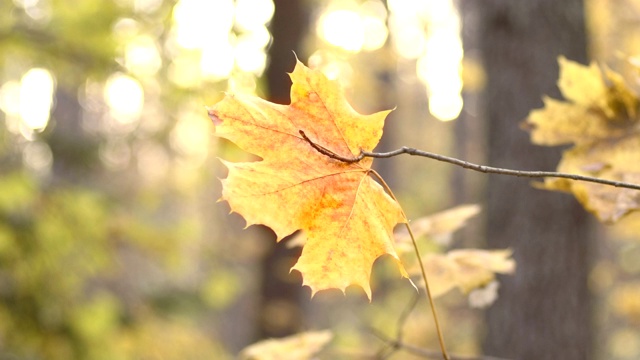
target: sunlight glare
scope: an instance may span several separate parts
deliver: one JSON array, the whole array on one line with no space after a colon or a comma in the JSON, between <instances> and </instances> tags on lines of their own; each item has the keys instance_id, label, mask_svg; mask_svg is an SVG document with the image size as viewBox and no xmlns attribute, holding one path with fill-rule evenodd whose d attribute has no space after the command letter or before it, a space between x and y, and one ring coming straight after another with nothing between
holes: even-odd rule
<instances>
[{"instance_id":1,"label":"sunlight glare","mask_svg":"<svg viewBox=\"0 0 640 360\"><path fill-rule=\"evenodd\" d=\"M120 73L116 73L108 79L104 90L104 96L106 101L110 108L110 112L115 120L123 124L129 124L138 120L142 112L144 101L144 92L140 83L135 79Z\"/></svg>"},{"instance_id":2,"label":"sunlight glare","mask_svg":"<svg viewBox=\"0 0 640 360\"><path fill-rule=\"evenodd\" d=\"M223 79L229 77L234 67L234 47L227 41L223 41L225 42L213 43L209 46L203 47L200 62L200 68L203 76L210 79L217 80Z\"/></svg>"},{"instance_id":3,"label":"sunlight glare","mask_svg":"<svg viewBox=\"0 0 640 360\"><path fill-rule=\"evenodd\" d=\"M365 29L362 17L359 13L351 10L331 10L323 14L320 18L317 29L318 35L328 43L349 52L357 53L362 49L365 39Z\"/></svg>"},{"instance_id":4,"label":"sunlight glare","mask_svg":"<svg viewBox=\"0 0 640 360\"><path fill-rule=\"evenodd\" d=\"M422 24L419 19L412 14L406 17L402 17L394 13L390 20L390 27L393 33L393 43L395 51L402 57L406 59L416 59L425 51L425 35Z\"/></svg>"},{"instance_id":5,"label":"sunlight glare","mask_svg":"<svg viewBox=\"0 0 640 360\"><path fill-rule=\"evenodd\" d=\"M459 115L463 106L463 100L460 94L443 94L433 93L428 100L430 113L439 120L444 121L448 121L455 120Z\"/></svg>"},{"instance_id":6,"label":"sunlight glare","mask_svg":"<svg viewBox=\"0 0 640 360\"><path fill-rule=\"evenodd\" d=\"M187 88L199 85L202 79L202 58L191 52L185 52L187 53L182 53L178 56L174 58L169 67L168 72L168 77L170 81L180 87Z\"/></svg>"},{"instance_id":7,"label":"sunlight glare","mask_svg":"<svg viewBox=\"0 0 640 360\"><path fill-rule=\"evenodd\" d=\"M125 53L125 66L132 72L138 75L152 76L162 67L162 61L155 42L153 39L147 36L140 36L135 39L126 46Z\"/></svg>"},{"instance_id":8,"label":"sunlight glare","mask_svg":"<svg viewBox=\"0 0 640 360\"><path fill-rule=\"evenodd\" d=\"M425 9L428 5L428 3L435 0L387 0L388 7L390 11L403 17L410 16L408 15L420 17L423 16L426 10Z\"/></svg>"},{"instance_id":9,"label":"sunlight glare","mask_svg":"<svg viewBox=\"0 0 640 360\"><path fill-rule=\"evenodd\" d=\"M20 98L20 82L14 80L5 82L0 89L0 108L3 112L9 116L19 116L20 112L19 100Z\"/></svg>"},{"instance_id":10,"label":"sunlight glare","mask_svg":"<svg viewBox=\"0 0 640 360\"><path fill-rule=\"evenodd\" d=\"M379 0L368 0L360 6L359 11L363 19L364 35L363 50L368 51L374 51L384 46L389 34L386 22L388 14L385 5Z\"/></svg>"},{"instance_id":11,"label":"sunlight glare","mask_svg":"<svg viewBox=\"0 0 640 360\"><path fill-rule=\"evenodd\" d=\"M430 111L432 115L442 121L448 121L456 119L462 110L463 102L461 95L463 85L461 76L463 55L462 41L460 35L460 18L452 0L430 0L423 3L424 7L423 14L429 30L424 41L425 50L416 63L417 76L426 85Z\"/></svg>"},{"instance_id":12,"label":"sunlight glare","mask_svg":"<svg viewBox=\"0 0 640 360\"><path fill-rule=\"evenodd\" d=\"M417 59L416 68L418 77L426 86L430 109L433 116L443 121L449 121L457 118L462 109L463 103L461 95L462 87L461 73L463 54L462 42L460 36L460 18L455 6L453 0L388 0L387 4L390 12L389 27L392 34L393 45L397 53L405 59Z\"/></svg>"},{"instance_id":13,"label":"sunlight glare","mask_svg":"<svg viewBox=\"0 0 640 360\"><path fill-rule=\"evenodd\" d=\"M39 68L33 68L22 76L19 98L19 109L20 117L28 128L35 131L42 131L48 124L53 103L53 98L55 86L53 76L48 70Z\"/></svg>"},{"instance_id":14,"label":"sunlight glare","mask_svg":"<svg viewBox=\"0 0 640 360\"><path fill-rule=\"evenodd\" d=\"M205 160L208 153L211 129L209 122L201 121L200 114L192 111L183 111L179 117L180 119L175 126L170 135L170 143L173 149L174 149L184 156L189 158L194 161L199 163Z\"/></svg>"},{"instance_id":15,"label":"sunlight glare","mask_svg":"<svg viewBox=\"0 0 640 360\"><path fill-rule=\"evenodd\" d=\"M362 48L367 51L371 51L376 50L384 46L388 36L388 30L384 20L379 18L370 16L366 16L363 20L363 25L365 37L363 43Z\"/></svg>"},{"instance_id":16,"label":"sunlight glare","mask_svg":"<svg viewBox=\"0 0 640 360\"><path fill-rule=\"evenodd\" d=\"M256 28L264 27L271 20L275 10L275 6L272 0L236 0L235 13L235 25L241 29L247 31L252 31Z\"/></svg>"},{"instance_id":17,"label":"sunlight glare","mask_svg":"<svg viewBox=\"0 0 640 360\"><path fill-rule=\"evenodd\" d=\"M234 68L260 76L264 70L267 62L266 50L271 40L271 36L266 26L271 19L275 10L275 6L272 0L222 0L209 1L189 0L181 0L175 5L173 14L175 42L179 48L190 50L200 50L199 57L199 71L192 69L188 71L172 65L174 75L178 73L185 73L209 80L217 81L229 78L234 72ZM196 83L199 81L185 81L177 76L172 76L173 81L183 85Z\"/></svg>"},{"instance_id":18,"label":"sunlight glare","mask_svg":"<svg viewBox=\"0 0 640 360\"><path fill-rule=\"evenodd\" d=\"M406 59L415 59L421 56L425 49L425 34L424 3L432 0L388 0L388 6L390 11L389 28L392 34L392 43L396 52L402 57Z\"/></svg>"},{"instance_id":19,"label":"sunlight glare","mask_svg":"<svg viewBox=\"0 0 640 360\"><path fill-rule=\"evenodd\" d=\"M265 70L267 57L264 49L265 43L258 38L250 36L239 36L235 46L235 60L237 65L241 70L259 75Z\"/></svg>"},{"instance_id":20,"label":"sunlight glare","mask_svg":"<svg viewBox=\"0 0 640 360\"><path fill-rule=\"evenodd\" d=\"M176 41L182 48L189 49L199 49L203 48L210 42L212 38L223 36L228 36L233 24L234 5L232 0L198 1L200 0L181 0L174 6L173 18L176 29Z\"/></svg>"},{"instance_id":21,"label":"sunlight glare","mask_svg":"<svg viewBox=\"0 0 640 360\"><path fill-rule=\"evenodd\" d=\"M245 32L238 36L238 42L251 42L253 47L260 48L266 48L269 44L271 40L271 35L269 31L266 26L261 26L253 28L250 32Z\"/></svg>"},{"instance_id":22,"label":"sunlight glare","mask_svg":"<svg viewBox=\"0 0 640 360\"><path fill-rule=\"evenodd\" d=\"M229 78L227 91L234 93L254 94L256 93L257 85L255 76L252 74L244 72L236 72L233 76Z\"/></svg>"}]
</instances>

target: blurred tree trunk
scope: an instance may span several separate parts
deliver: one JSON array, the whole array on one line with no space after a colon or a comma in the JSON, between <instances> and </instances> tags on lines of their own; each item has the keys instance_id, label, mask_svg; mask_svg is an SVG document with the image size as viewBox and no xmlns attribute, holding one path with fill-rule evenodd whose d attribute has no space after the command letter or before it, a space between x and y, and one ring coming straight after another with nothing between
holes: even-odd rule
<instances>
[{"instance_id":1,"label":"blurred tree trunk","mask_svg":"<svg viewBox=\"0 0 640 360\"><path fill-rule=\"evenodd\" d=\"M260 317L258 331L260 338L280 337L292 334L301 330L302 307L303 295L300 278L296 272L289 274L289 269L293 266L300 254L300 248L289 249L285 247L283 243L277 244L273 242L262 262L262 278L260 308L258 312ZM266 71L266 76L268 83L269 100L281 104L289 104L291 80L288 73L292 72L295 65L294 51L298 56L303 56L302 44L304 35L307 34L308 17L306 9L306 1L275 0L275 12L270 27L273 38L273 42L269 50L269 65ZM270 230L265 229L265 237L269 237L268 241L273 241L273 236Z\"/></svg>"},{"instance_id":2,"label":"blurred tree trunk","mask_svg":"<svg viewBox=\"0 0 640 360\"><path fill-rule=\"evenodd\" d=\"M56 105L52 113L52 119L55 124L50 133L46 135L48 143L52 151L53 157L53 172L54 182L87 184L99 162L98 150L98 144L87 136L82 127L82 114L83 110L78 99L78 91L79 85L75 84L62 83L57 86L55 97Z\"/></svg>"},{"instance_id":3,"label":"blurred tree trunk","mask_svg":"<svg viewBox=\"0 0 640 360\"><path fill-rule=\"evenodd\" d=\"M588 248L593 238L588 216L573 198L567 195L534 189L526 179L501 176L489 176L487 192L487 240L490 248L512 247L518 266L515 276L503 278L499 300L487 312L487 335L484 345L484 353L514 359L589 359L592 345L591 304L587 283L589 268ZM573 60L586 62L586 43L583 0L530 0L526 1L486 0L481 2L473 1L478 18L478 42L487 75L484 104L488 136L488 163L493 166L518 169L553 170L560 157L560 150L530 145L528 134L518 128L531 109L542 107L542 95L560 96L556 84L558 75L557 56L562 54Z\"/></svg>"},{"instance_id":4,"label":"blurred tree trunk","mask_svg":"<svg viewBox=\"0 0 640 360\"><path fill-rule=\"evenodd\" d=\"M459 116L454 122L454 135L455 139L454 156L474 163L486 163L486 139L477 135L485 132L484 124L479 109L480 103L479 94L482 81L477 76L471 80L473 84L466 80L462 92L464 106ZM486 176L480 173L470 171L460 167L454 167L452 171L451 182L453 204L473 203L480 202L483 195ZM471 1L461 1L458 6L463 26L461 37L463 42L465 65L480 64L480 51L478 47L478 16L475 9L478 5ZM473 233L477 229L467 226L456 235L461 240L474 238Z\"/></svg>"}]
</instances>

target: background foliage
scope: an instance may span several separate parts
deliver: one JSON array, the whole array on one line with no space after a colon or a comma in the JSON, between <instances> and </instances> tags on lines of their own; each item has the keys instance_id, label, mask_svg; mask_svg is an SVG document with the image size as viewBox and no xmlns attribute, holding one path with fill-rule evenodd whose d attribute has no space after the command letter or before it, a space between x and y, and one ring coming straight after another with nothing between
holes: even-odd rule
<instances>
[{"instance_id":1,"label":"background foliage","mask_svg":"<svg viewBox=\"0 0 640 360\"><path fill-rule=\"evenodd\" d=\"M291 323L299 330L331 328L335 334L327 358L367 353L377 341L365 327L372 326L394 335L399 315L411 301L412 289L398 279L388 258L376 263L372 280L374 304L356 291L320 293L309 303L307 288L294 310L291 303L274 301L257 311L262 294L259 263L269 251L263 231L253 228L242 231L242 221L216 202L224 173L216 156L243 160L248 157L228 142L216 143L204 107L220 100L224 90L268 95L264 73L272 64L268 54L274 5L271 0L108 0L15 0L0 2L0 228L0 359L226 359L259 339L258 323L275 332ZM380 151L406 145L481 162L485 155L477 95L487 81L474 51L463 52L461 32L464 21L453 1L347 1L309 0L303 2L309 29L298 57L342 83L357 110L368 113L397 106L387 124ZM630 216L610 232L601 227L588 283L597 300L593 316L598 330L594 348L601 359L632 359L640 356L640 305L638 216ZM461 203L482 202L485 177L472 175L461 181L449 165L398 157L376 165L397 194L409 217L414 219ZM635 1L590 0L586 2L591 56L623 74L637 88L635 58L618 54L638 54L637 28L640 5ZM453 291L440 298L450 350L460 353L481 353L482 311L470 308L463 292ZM481 220L474 219L460 235L427 234L424 249L435 253L451 248L484 246ZM427 311L420 306L405 323L405 341L424 346L435 343L435 334ZM454 120L461 114L473 119L463 138ZM282 278L297 285L301 279L284 264Z\"/></svg>"}]
</instances>

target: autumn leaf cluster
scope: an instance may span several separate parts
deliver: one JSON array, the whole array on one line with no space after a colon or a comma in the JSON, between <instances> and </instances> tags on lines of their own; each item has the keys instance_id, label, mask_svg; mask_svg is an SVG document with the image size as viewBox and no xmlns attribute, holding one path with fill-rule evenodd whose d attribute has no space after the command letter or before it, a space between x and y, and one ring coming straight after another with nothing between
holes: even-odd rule
<instances>
[{"instance_id":1,"label":"autumn leaf cluster","mask_svg":"<svg viewBox=\"0 0 640 360\"><path fill-rule=\"evenodd\" d=\"M605 67L593 63L587 66L559 57L560 73L558 85L565 100L558 100L547 97L543 98L544 108L532 111L526 121L526 127L530 129L532 142L539 145L552 146L570 144L574 146L564 151L557 169L560 172L601 178L616 181L640 183L640 101L636 92L624 82L622 76ZM609 223L615 222L630 212L640 209L640 191L613 187L594 183L572 181L567 179L546 179L542 188L573 193L586 209L592 212L602 221Z\"/></svg>"}]
</instances>

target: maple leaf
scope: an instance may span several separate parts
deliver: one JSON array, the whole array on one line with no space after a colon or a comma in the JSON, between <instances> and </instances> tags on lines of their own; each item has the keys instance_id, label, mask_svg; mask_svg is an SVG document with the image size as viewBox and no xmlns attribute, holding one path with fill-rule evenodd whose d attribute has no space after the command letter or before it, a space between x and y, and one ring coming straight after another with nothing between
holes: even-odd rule
<instances>
[{"instance_id":1,"label":"maple leaf","mask_svg":"<svg viewBox=\"0 0 640 360\"><path fill-rule=\"evenodd\" d=\"M454 207L432 215L426 216L411 220L411 226L414 237L417 239L424 236L432 239L440 244L447 245L450 241L453 233L465 225L468 219L478 214L481 209L479 205L475 204L467 204ZM394 234L396 249L399 253L414 252L414 247L410 235L406 227L395 228ZM299 233L287 240L286 247L291 248L302 246L306 243L306 237L304 233Z\"/></svg>"},{"instance_id":2,"label":"maple leaf","mask_svg":"<svg viewBox=\"0 0 640 360\"><path fill-rule=\"evenodd\" d=\"M598 67L594 62L588 67L559 57L560 75L558 85L567 102L544 97L545 107L531 112L526 122L527 127L531 132L531 139L533 143L550 146L566 144L576 145L565 151L558 167L559 172L590 176L617 181L638 183L640 179L640 121L638 117L640 102L637 95L626 86L621 76L605 67ZM565 179L548 179L542 184L537 186L545 189L571 192L590 211L596 214L601 221L610 223L618 220L630 212L640 209L640 191Z\"/></svg>"},{"instance_id":3,"label":"maple leaf","mask_svg":"<svg viewBox=\"0 0 640 360\"><path fill-rule=\"evenodd\" d=\"M457 287L464 293L470 295L470 303L477 307L489 305L495 298L498 284L495 280L495 274L510 274L514 272L516 265L510 249L494 250L468 249L456 249L443 254L429 253L422 262L429 281L430 294L435 298L443 295ZM416 238L425 237L431 239L434 243L447 244L453 233L466 225L467 220L479 213L481 209L477 204L465 204L411 221L413 234ZM406 230L402 228L396 231L396 240L398 244L398 250L401 254L413 251L410 236ZM412 276L419 276L421 272L420 264L408 265L408 273Z\"/></svg>"},{"instance_id":4,"label":"maple leaf","mask_svg":"<svg viewBox=\"0 0 640 360\"><path fill-rule=\"evenodd\" d=\"M515 262L511 257L512 253L511 249L497 250L463 249L449 251L445 254L430 254L424 260L424 266L429 279L429 284L432 296L437 297L442 295L457 287L466 294L475 289L486 285L493 281L496 273L505 274L512 274L515 270ZM419 273L420 269L410 269L410 273Z\"/></svg>"},{"instance_id":5,"label":"maple leaf","mask_svg":"<svg viewBox=\"0 0 640 360\"><path fill-rule=\"evenodd\" d=\"M380 139L387 111L366 115L358 114L347 102L338 83L327 79L321 72L308 69L299 60L292 74L291 105L274 104L253 96L228 94L208 112L214 124L216 136L228 139L246 151L261 157L261 161L237 163L223 161L229 171L227 178L222 180L223 188L221 200L226 200L233 211L243 216L248 225L263 224L274 230L278 241L298 230L305 232L307 240L300 257L292 269L302 273L303 283L311 288L312 295L321 290L335 288L345 291L347 286L354 284L362 287L370 300L372 296L369 281L373 261L387 253L395 259L402 275L408 277L393 247L393 227L398 223L407 221L397 202L385 192L382 186L370 177L372 159L365 158L355 164L339 161L319 152L301 135L300 130L315 144L345 158L354 158L362 151L372 151Z\"/></svg>"},{"instance_id":6,"label":"maple leaf","mask_svg":"<svg viewBox=\"0 0 640 360\"><path fill-rule=\"evenodd\" d=\"M434 240L440 244L447 245L450 241L453 233L465 225L468 219L478 214L481 210L480 206L476 204L465 204L427 216L411 220L411 226L413 234L416 238L424 236ZM407 252L413 251L412 241L409 233L406 228L400 228L395 232L397 247Z\"/></svg>"}]
</instances>

